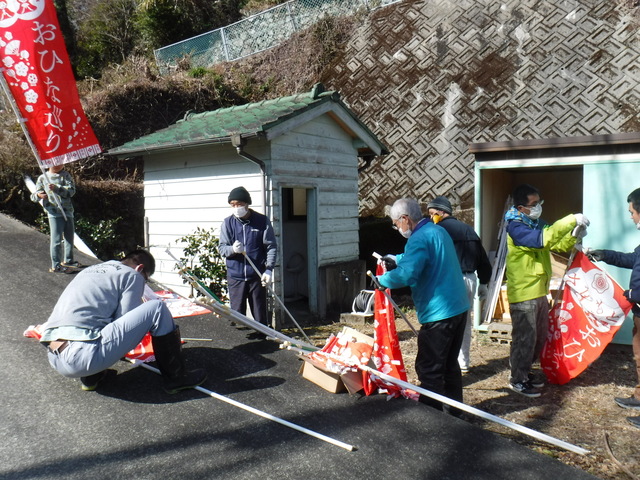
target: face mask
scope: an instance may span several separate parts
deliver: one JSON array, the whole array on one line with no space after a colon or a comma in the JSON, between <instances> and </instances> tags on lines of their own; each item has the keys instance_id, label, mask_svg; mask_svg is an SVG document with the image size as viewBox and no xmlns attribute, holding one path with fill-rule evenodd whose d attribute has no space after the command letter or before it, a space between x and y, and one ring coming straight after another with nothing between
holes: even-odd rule
<instances>
[{"instance_id":1,"label":"face mask","mask_svg":"<svg viewBox=\"0 0 640 480\"><path fill-rule=\"evenodd\" d=\"M239 206L241 207L237 207L233 208L233 213L237 218L241 218L245 216L248 212L248 211L247 207L243 206Z\"/></svg>"},{"instance_id":2,"label":"face mask","mask_svg":"<svg viewBox=\"0 0 640 480\"><path fill-rule=\"evenodd\" d=\"M539 218L540 218L542 211L542 206L543 205L539 204L535 206L530 208L530 213L527 215L530 219L535 220Z\"/></svg>"},{"instance_id":3,"label":"face mask","mask_svg":"<svg viewBox=\"0 0 640 480\"><path fill-rule=\"evenodd\" d=\"M407 229L406 231L401 230L399 231L402 236L407 239L411 236L412 232L412 230L411 229Z\"/></svg>"},{"instance_id":4,"label":"face mask","mask_svg":"<svg viewBox=\"0 0 640 480\"><path fill-rule=\"evenodd\" d=\"M640 229L640 222L636 223L636 227L639 231Z\"/></svg>"},{"instance_id":5,"label":"face mask","mask_svg":"<svg viewBox=\"0 0 640 480\"><path fill-rule=\"evenodd\" d=\"M431 217L431 218L434 223L435 224L439 223L442 218L439 214L433 214Z\"/></svg>"}]
</instances>

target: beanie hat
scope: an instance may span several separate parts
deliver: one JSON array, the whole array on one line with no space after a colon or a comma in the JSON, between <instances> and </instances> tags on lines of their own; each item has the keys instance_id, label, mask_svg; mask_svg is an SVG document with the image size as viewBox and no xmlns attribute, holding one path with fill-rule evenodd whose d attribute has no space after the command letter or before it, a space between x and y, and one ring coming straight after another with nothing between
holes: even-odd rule
<instances>
[{"instance_id":1,"label":"beanie hat","mask_svg":"<svg viewBox=\"0 0 640 480\"><path fill-rule=\"evenodd\" d=\"M228 197L228 204L235 200L246 203L250 205L251 203L251 197L248 191L244 187L240 186L233 189L230 193Z\"/></svg>"},{"instance_id":2,"label":"beanie hat","mask_svg":"<svg viewBox=\"0 0 640 480\"><path fill-rule=\"evenodd\" d=\"M442 196L436 196L432 201L428 203L427 208L432 208L443 211L451 215L452 213L452 207L450 201L446 197Z\"/></svg>"}]
</instances>

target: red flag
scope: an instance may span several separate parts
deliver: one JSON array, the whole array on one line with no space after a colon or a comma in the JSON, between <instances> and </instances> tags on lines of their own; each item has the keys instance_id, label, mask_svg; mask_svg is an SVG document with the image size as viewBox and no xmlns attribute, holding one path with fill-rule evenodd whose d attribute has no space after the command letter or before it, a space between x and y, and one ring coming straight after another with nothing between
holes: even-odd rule
<instances>
[{"instance_id":1,"label":"red flag","mask_svg":"<svg viewBox=\"0 0 640 480\"><path fill-rule=\"evenodd\" d=\"M406 382L407 377L396 329L394 308L386 295L381 290L374 290L374 343L372 357L376 370ZM396 385L385 381L373 375L366 375L364 379L365 393L369 395L375 392L376 388L386 392L391 396L396 397L402 395L410 397L412 392L403 392L403 389ZM385 271L384 266L378 264L376 274L381 276Z\"/></svg>"},{"instance_id":2,"label":"red flag","mask_svg":"<svg viewBox=\"0 0 640 480\"><path fill-rule=\"evenodd\" d=\"M28 1L0 1L0 56L2 73L36 150L42 167L67 163L100 153L101 149L81 105L70 63L52 0L32 0Z\"/></svg>"},{"instance_id":3,"label":"red flag","mask_svg":"<svg viewBox=\"0 0 640 480\"><path fill-rule=\"evenodd\" d=\"M632 306L623 295L623 289L604 272L597 267L581 252L577 252L573 261L564 277L564 288L561 301L556 304L549 314L549 330L546 342L541 355L541 365L549 381L556 384L564 384L579 375L591 363L597 359L619 329Z\"/></svg>"}]
</instances>

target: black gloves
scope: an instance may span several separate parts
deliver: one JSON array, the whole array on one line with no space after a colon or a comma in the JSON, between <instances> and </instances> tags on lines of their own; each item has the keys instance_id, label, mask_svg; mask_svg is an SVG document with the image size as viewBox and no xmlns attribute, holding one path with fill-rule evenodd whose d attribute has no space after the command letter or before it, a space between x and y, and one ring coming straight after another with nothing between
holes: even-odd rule
<instances>
[{"instance_id":1,"label":"black gloves","mask_svg":"<svg viewBox=\"0 0 640 480\"><path fill-rule=\"evenodd\" d=\"M383 261L387 271L394 270L397 266L396 259L395 255L386 255L381 258L382 263Z\"/></svg>"},{"instance_id":2,"label":"black gloves","mask_svg":"<svg viewBox=\"0 0 640 480\"><path fill-rule=\"evenodd\" d=\"M601 261L603 260L605 255L603 250L599 250L589 249L586 252L587 257L592 261L596 262Z\"/></svg>"}]
</instances>

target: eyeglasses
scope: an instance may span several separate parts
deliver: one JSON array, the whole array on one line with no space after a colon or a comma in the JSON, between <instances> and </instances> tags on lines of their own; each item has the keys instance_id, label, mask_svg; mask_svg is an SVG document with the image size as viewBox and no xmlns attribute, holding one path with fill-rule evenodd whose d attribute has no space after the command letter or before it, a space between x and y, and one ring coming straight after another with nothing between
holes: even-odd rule
<instances>
[{"instance_id":1,"label":"eyeglasses","mask_svg":"<svg viewBox=\"0 0 640 480\"><path fill-rule=\"evenodd\" d=\"M392 228L397 231L399 229L396 224L398 222L405 216L403 215L401 215L398 219L392 220L392 224L393 222Z\"/></svg>"},{"instance_id":2,"label":"eyeglasses","mask_svg":"<svg viewBox=\"0 0 640 480\"><path fill-rule=\"evenodd\" d=\"M535 207L539 205L542 206L544 204L544 200L540 200L540 201L535 203L531 205L522 205L522 206L527 208L531 208Z\"/></svg>"}]
</instances>

